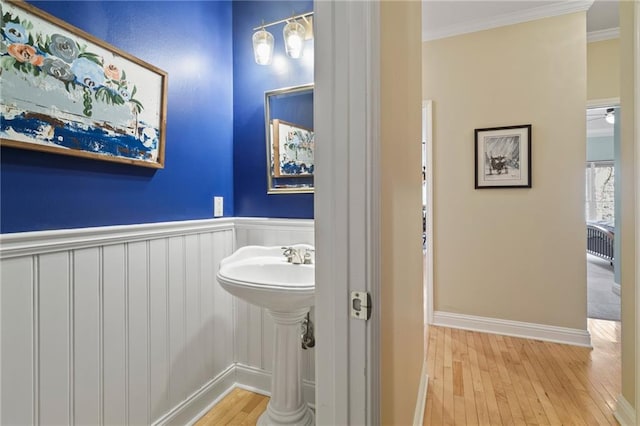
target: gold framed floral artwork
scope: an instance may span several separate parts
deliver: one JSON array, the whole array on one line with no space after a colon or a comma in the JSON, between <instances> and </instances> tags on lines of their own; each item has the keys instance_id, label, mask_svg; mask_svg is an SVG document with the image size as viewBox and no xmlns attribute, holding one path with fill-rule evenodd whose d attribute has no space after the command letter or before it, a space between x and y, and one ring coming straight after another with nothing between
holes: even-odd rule
<instances>
[{"instance_id":1,"label":"gold framed floral artwork","mask_svg":"<svg viewBox=\"0 0 640 426\"><path fill-rule=\"evenodd\" d=\"M273 143L273 175L278 178L289 177L296 177L313 176L314 166L314 132L310 129L305 128L279 119L272 120Z\"/></svg>"},{"instance_id":2,"label":"gold framed floral artwork","mask_svg":"<svg viewBox=\"0 0 640 426\"><path fill-rule=\"evenodd\" d=\"M2 89L0 100L0 144L4 146L62 154L156 168L164 168L164 156L167 100L167 73L81 30L22 1L1 0L0 83Z\"/></svg>"}]
</instances>

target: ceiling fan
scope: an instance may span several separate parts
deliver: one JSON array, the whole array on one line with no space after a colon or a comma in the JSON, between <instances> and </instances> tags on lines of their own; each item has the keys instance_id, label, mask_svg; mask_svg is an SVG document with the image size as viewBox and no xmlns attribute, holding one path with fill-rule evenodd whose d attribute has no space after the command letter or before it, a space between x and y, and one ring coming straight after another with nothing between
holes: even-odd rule
<instances>
[{"instance_id":1,"label":"ceiling fan","mask_svg":"<svg viewBox=\"0 0 640 426\"><path fill-rule=\"evenodd\" d=\"M604 118L605 121L610 124L614 124L615 123L615 119L614 108L608 108L607 107L605 115L600 112L599 111L597 115L592 115L593 118L588 119L587 121L592 121L599 120Z\"/></svg>"}]
</instances>

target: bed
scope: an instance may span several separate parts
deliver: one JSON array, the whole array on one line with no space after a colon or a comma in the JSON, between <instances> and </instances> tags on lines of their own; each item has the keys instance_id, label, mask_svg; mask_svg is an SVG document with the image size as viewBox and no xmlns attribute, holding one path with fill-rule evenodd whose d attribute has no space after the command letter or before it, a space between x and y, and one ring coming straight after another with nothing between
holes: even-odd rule
<instances>
[{"instance_id":1,"label":"bed","mask_svg":"<svg viewBox=\"0 0 640 426\"><path fill-rule=\"evenodd\" d=\"M614 228L610 223L598 221L599 222L587 222L587 253L594 255L607 260L613 265L614 253Z\"/></svg>"}]
</instances>

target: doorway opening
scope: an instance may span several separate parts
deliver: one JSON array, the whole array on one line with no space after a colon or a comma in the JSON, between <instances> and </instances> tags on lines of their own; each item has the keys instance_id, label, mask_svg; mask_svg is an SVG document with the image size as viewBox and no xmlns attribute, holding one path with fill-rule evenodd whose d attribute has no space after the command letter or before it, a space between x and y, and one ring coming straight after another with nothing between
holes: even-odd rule
<instances>
[{"instance_id":1,"label":"doorway opening","mask_svg":"<svg viewBox=\"0 0 640 426\"><path fill-rule=\"evenodd\" d=\"M586 236L587 240L587 314L589 318L620 321L620 285L618 261L619 257L616 248L616 218L618 192L616 178L616 171L619 159L619 135L616 129L615 120L619 113L619 108L615 105L587 109L586 117L587 127L587 145L585 199Z\"/></svg>"}]
</instances>

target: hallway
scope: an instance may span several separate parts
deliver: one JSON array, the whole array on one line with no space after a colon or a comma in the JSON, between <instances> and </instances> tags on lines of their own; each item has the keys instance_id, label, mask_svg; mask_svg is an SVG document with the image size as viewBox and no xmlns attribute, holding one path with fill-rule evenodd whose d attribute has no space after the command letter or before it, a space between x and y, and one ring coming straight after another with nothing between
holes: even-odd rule
<instances>
[{"instance_id":1,"label":"hallway","mask_svg":"<svg viewBox=\"0 0 640 426\"><path fill-rule=\"evenodd\" d=\"M563 424L580 425L585 424L618 425L613 415L616 397L620 392L620 322L589 319L589 328L594 349L525 339L432 326L429 330L428 368L430 374L424 425L498 425L527 424L548 425Z\"/></svg>"},{"instance_id":2,"label":"hallway","mask_svg":"<svg viewBox=\"0 0 640 426\"><path fill-rule=\"evenodd\" d=\"M588 309L587 314L589 318L616 321L620 321L621 307L621 303L618 285L618 293L614 293L614 273L613 268L608 261L587 253L587 291Z\"/></svg>"}]
</instances>

